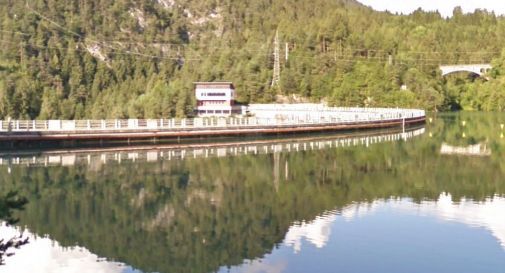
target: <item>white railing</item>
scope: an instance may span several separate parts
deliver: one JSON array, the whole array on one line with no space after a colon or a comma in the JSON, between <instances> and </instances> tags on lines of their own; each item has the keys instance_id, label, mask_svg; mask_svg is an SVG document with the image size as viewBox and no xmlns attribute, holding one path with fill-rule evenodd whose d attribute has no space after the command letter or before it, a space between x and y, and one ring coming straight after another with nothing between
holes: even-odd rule
<instances>
[{"instance_id":1,"label":"white railing","mask_svg":"<svg viewBox=\"0 0 505 273\"><path fill-rule=\"evenodd\" d=\"M400 133L386 133L378 135L362 136L353 136L334 138L320 138L295 140L280 140L272 141L268 140L258 141L249 141L241 143L228 143L212 144L208 146L194 145L183 148L173 147L158 147L154 149L134 148L122 150L110 149L105 148L100 150L86 151L81 150L75 151L56 151L39 154L26 154L18 155L6 153L0 155L0 166L22 165L25 166L66 166L100 164L130 162L149 162L177 160L183 160L186 158L202 158L247 155L267 154L283 152L293 152L362 146L368 147L376 144L389 142L404 141L417 137L425 133L425 128L421 128L416 130Z\"/></svg>"},{"instance_id":2,"label":"white railing","mask_svg":"<svg viewBox=\"0 0 505 273\"><path fill-rule=\"evenodd\" d=\"M0 120L0 132L65 132L88 131L118 131L141 130L199 130L214 129L218 128L223 129L231 129L247 127L264 127L297 126L330 125L354 123L367 122L376 122L402 119L419 118L425 116L425 111L421 110L401 109L361 108L328 108L325 110L317 109L309 115L273 115L273 118L260 117L211 117L187 119L124 119L102 120L9 120L11 121Z\"/></svg>"}]
</instances>

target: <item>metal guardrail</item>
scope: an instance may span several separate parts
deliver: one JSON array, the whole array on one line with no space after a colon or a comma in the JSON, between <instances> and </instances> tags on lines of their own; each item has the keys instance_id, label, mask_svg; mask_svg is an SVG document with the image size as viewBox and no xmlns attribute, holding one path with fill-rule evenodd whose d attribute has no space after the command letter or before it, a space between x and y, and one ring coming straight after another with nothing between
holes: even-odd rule
<instances>
[{"instance_id":1,"label":"metal guardrail","mask_svg":"<svg viewBox=\"0 0 505 273\"><path fill-rule=\"evenodd\" d=\"M312 115L308 117L299 116L286 118L282 117L272 118L250 117L212 117L185 119L125 119L101 120L0 120L0 133L5 132L57 132L96 131L164 130L198 129L203 130L217 128L264 127L289 126L320 125L353 123L366 122L376 122L401 119L420 118L425 116L425 111L421 110L401 109L361 108L327 108L318 112L317 119Z\"/></svg>"}]
</instances>

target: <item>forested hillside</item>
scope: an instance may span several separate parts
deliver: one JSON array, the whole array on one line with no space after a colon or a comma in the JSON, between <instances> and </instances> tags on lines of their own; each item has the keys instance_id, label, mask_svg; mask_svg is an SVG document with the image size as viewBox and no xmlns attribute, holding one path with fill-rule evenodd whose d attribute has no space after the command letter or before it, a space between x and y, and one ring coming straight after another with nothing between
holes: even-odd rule
<instances>
[{"instance_id":1,"label":"forested hillside","mask_svg":"<svg viewBox=\"0 0 505 273\"><path fill-rule=\"evenodd\" d=\"M197 81L234 81L240 102L273 102L277 95L297 95L316 102L323 101L336 105L421 107L430 110L466 109L481 110L505 110L505 55L501 55L505 39L505 19L483 10L464 15L458 7L450 19L442 18L438 13L418 11L406 16L374 11L352 0L145 0L141 1L121 0L0 0L0 118L87 118L166 117L191 115L194 102L192 82ZM491 62L496 66L486 79L471 78L466 74L442 78L437 68L441 64ZM279 34L281 61L281 83L271 89L273 65L274 37L277 30Z\"/></svg>"}]
</instances>

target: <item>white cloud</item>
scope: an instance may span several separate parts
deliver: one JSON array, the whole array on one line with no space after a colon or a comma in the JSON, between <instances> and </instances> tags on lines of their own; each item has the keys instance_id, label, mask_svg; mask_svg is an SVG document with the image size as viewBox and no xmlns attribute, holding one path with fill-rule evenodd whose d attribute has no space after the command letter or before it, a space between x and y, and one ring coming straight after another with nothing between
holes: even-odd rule
<instances>
[{"instance_id":1,"label":"white cloud","mask_svg":"<svg viewBox=\"0 0 505 273\"><path fill-rule=\"evenodd\" d=\"M464 199L456 203L452 201L451 195L447 194L441 194L437 202L425 201L420 204L417 204L408 199L402 199L378 200L371 203L358 203L350 205L342 209L341 216L345 221L350 221L373 214L380 208L389 207L396 210L423 216L433 216L445 221L451 221L461 223L473 227L483 228L489 230L505 250L505 218L499 216L505 211L505 198L496 197L490 198L483 202L476 202ZM293 248L295 253L299 253L302 249L302 238L319 248L323 248L327 243L331 234L331 226L337 218L337 212L328 212L327 214L318 217L313 221L292 224L284 239L284 244Z\"/></svg>"},{"instance_id":2,"label":"white cloud","mask_svg":"<svg viewBox=\"0 0 505 273\"><path fill-rule=\"evenodd\" d=\"M24 236L29 238L29 243L17 250L12 251L15 255L6 259L6 265L2 266L1 271L3 273L35 272L42 273L113 273L136 272L123 264L106 261L100 261L100 258L86 249L81 247L65 248L61 247L58 243L47 238L37 238L29 232L25 231ZM19 230L0 224L0 238L9 239L15 236L19 235Z\"/></svg>"},{"instance_id":3,"label":"white cloud","mask_svg":"<svg viewBox=\"0 0 505 273\"><path fill-rule=\"evenodd\" d=\"M471 200L464 199L457 203L453 202L450 194L442 194L437 202L424 202L418 205L416 204L407 205L403 204L399 205L395 203L393 206L400 210L406 210L415 212L420 215L435 216L442 220L462 223L472 227L479 227L484 228L490 231L505 250L505 218L501 216L505 208L505 198L496 197L487 199L483 202L478 203Z\"/></svg>"},{"instance_id":4,"label":"white cloud","mask_svg":"<svg viewBox=\"0 0 505 273\"><path fill-rule=\"evenodd\" d=\"M454 7L461 6L464 12L472 12L476 9L486 9L489 11L493 11L497 14L501 15L505 14L505 1L499 0L442 0L444 1L436 0L392 0L357 0L360 2L377 10L382 10L380 11L388 10L392 12L395 12L407 14L412 12L420 7L424 10L428 10L432 11L437 10L444 16L451 16Z\"/></svg>"},{"instance_id":5,"label":"white cloud","mask_svg":"<svg viewBox=\"0 0 505 273\"><path fill-rule=\"evenodd\" d=\"M316 217L315 221L297 223L293 224L289 229L285 237L284 242L287 246L293 247L295 253L301 252L302 243L302 239L305 238L314 245L318 248L322 248L325 246L329 239L331 231L331 224L335 221L337 217L335 213L331 212L331 213L321 216Z\"/></svg>"},{"instance_id":6,"label":"white cloud","mask_svg":"<svg viewBox=\"0 0 505 273\"><path fill-rule=\"evenodd\" d=\"M346 221L351 221L357 218L372 214L379 208L386 206L396 210L423 216L433 216L445 221L449 221L461 223L471 227L483 228L489 230L505 251L505 218L501 216L505 208L505 198L498 197L489 198L483 202L476 202L472 200L463 199L458 202L453 202L451 195L445 193L440 195L438 201L425 201L419 204L414 203L407 199L383 201L376 201L370 204L354 204L347 207L342 210L342 216Z\"/></svg>"},{"instance_id":7,"label":"white cloud","mask_svg":"<svg viewBox=\"0 0 505 273\"><path fill-rule=\"evenodd\" d=\"M243 269L238 271L240 272L247 273L280 273L284 272L287 266L287 261L283 260L276 262L271 263L267 262L263 262L259 260L254 260L242 268Z\"/></svg>"}]
</instances>

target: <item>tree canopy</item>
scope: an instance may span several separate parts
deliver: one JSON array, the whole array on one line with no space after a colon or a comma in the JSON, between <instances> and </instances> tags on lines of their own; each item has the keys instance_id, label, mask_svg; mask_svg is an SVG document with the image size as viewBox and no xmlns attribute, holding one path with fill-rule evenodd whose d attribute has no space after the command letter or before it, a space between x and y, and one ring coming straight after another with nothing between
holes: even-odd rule
<instances>
[{"instance_id":1,"label":"tree canopy","mask_svg":"<svg viewBox=\"0 0 505 273\"><path fill-rule=\"evenodd\" d=\"M431 110L463 109L484 110L502 110L505 106L502 46L505 42L505 18L484 10L466 14L456 9L452 17L444 18L438 13L419 10L407 16L375 11L352 0L276 1L268 0L248 1L214 0L142 1L120 0L66 1L46 0L20 1L0 0L0 117L49 119L54 118L154 118L192 115L194 101L192 81L233 81L237 87L238 100L245 103L274 101L277 95L297 95L316 102L325 101L333 105L352 106L383 106L416 107ZM438 71L439 64L492 62L496 65L487 80L460 75L443 78ZM279 86L270 88L273 66L273 37L278 29L281 42L281 81Z\"/></svg>"}]
</instances>

